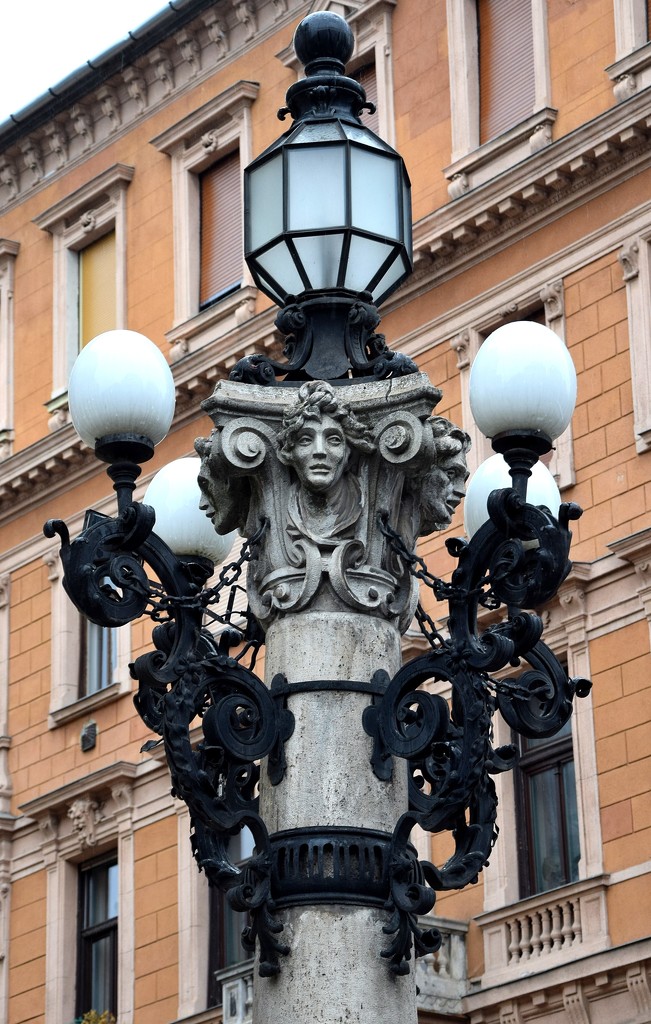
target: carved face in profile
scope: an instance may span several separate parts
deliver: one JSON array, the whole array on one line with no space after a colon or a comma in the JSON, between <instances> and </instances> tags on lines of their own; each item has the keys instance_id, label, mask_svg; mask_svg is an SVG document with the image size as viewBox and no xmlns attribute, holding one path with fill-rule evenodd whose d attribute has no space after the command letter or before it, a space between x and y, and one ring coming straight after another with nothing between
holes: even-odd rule
<instances>
[{"instance_id":1,"label":"carved face in profile","mask_svg":"<svg viewBox=\"0 0 651 1024\"><path fill-rule=\"evenodd\" d=\"M289 461L294 467L302 485L312 491L318 493L323 493L339 482L345 470L348 461L349 451L343 429L332 417L325 415L319 420L309 420L304 423L295 440Z\"/></svg>"}]
</instances>

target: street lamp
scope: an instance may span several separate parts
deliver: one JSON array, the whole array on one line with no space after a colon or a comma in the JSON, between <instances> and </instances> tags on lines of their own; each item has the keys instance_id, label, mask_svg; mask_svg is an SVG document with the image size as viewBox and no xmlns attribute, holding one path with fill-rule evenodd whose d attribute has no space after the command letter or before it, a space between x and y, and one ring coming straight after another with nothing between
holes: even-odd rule
<instances>
[{"instance_id":1,"label":"street lamp","mask_svg":"<svg viewBox=\"0 0 651 1024\"><path fill-rule=\"evenodd\" d=\"M215 422L212 435L196 442L200 463L182 460L183 481L155 478L144 505L131 500L135 479L170 421L170 374L155 346L136 344L121 331L100 337L81 353L70 383L71 415L81 435L107 465L119 499L116 519L88 511L83 533L71 543L65 523L49 520L46 535L61 535L65 590L81 612L100 625L120 625L146 613L154 619L153 651L138 658L130 670L139 683L136 710L164 744L174 791L190 808L194 852L211 883L227 890L232 906L251 915L242 941L257 953L256 1024L321 1020L416 1021L412 957L438 948L440 934L420 928L417 917L432 910L437 889L460 888L478 876L496 839L496 795L491 776L516 764L515 746L492 747L492 717L497 706L511 727L530 737L551 735L570 718L573 696L587 694L590 683L571 678L542 640L542 620L532 610L552 598L569 571L570 521L581 513L550 490L527 503L528 477L571 418L576 380L567 350L549 330L530 324L509 324L485 341L472 369L471 400L477 421L508 465L510 477L492 488L472 539L446 542L458 565L447 582L432 575L414 550L417 537L447 526L463 492L468 435L431 411L441 396L410 360L392 354L378 335L375 306L402 280L410 265L408 182L401 159L359 123L364 91L342 72L351 51L351 32L338 16L320 11L301 22L295 40L307 74L287 95L295 126L247 169L246 248L253 275L296 327L285 366L256 356L243 361L202 406ZM247 537L240 557L207 586L221 551L192 526L185 496L198 477L202 509L219 535L237 528ZM454 852L443 866L419 861L409 836L415 827L453 834ZM415 616L428 642L428 652L400 667L400 639ZM420 581L449 606L448 630L440 633L417 599ZM229 840L246 827L254 836L255 852L243 871L229 857ZM236 613L232 597L246 565L249 608ZM244 663L266 642L265 682ZM477 619L481 608L504 608L504 617L481 631ZM322 171L333 188L321 204L313 191ZM111 361L121 367L114 394L106 392ZM450 701L424 685L433 681L449 685ZM528 669L500 680L494 674L523 662ZM199 718L204 739L193 748L189 732ZM331 960L334 947L347 966L338 973ZM129 349L123 360L109 358L119 344ZM314 1007L325 987L328 1009Z\"/></svg>"},{"instance_id":2,"label":"street lamp","mask_svg":"<svg viewBox=\"0 0 651 1024\"><path fill-rule=\"evenodd\" d=\"M345 75L345 65L353 53L353 35L344 21L327 12L315 12L300 23L294 38L295 52L305 66L305 77L290 88L280 118L292 114L293 126L249 165L244 172L244 228L246 260L257 285L283 309L276 322L280 330L291 337L288 365L264 364L267 369L291 378L330 379L372 373L387 375L400 361L373 332L379 321L376 307L393 292L412 270L412 244L410 182L401 156L360 121L359 114L368 105L362 85Z\"/></svg>"}]
</instances>

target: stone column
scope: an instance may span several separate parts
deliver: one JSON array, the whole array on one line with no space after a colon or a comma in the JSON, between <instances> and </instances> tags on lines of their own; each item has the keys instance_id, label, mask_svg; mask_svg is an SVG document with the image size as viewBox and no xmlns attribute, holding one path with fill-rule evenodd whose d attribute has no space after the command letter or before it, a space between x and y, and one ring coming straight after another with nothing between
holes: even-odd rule
<instances>
[{"instance_id":1,"label":"stone column","mask_svg":"<svg viewBox=\"0 0 651 1024\"><path fill-rule=\"evenodd\" d=\"M396 919L387 882L393 828L408 806L406 762L400 761L388 782L378 779L371 767L371 740L362 727L363 711L400 666L400 636L411 623L418 595L417 583L391 549L377 522L382 511L409 546L422 534L446 526L463 490L467 439L444 419L430 415L441 395L422 374L398 379L333 387L319 380L298 386L268 387L222 381L204 407L216 425L209 440L196 443L203 460L201 484L219 533L238 527L250 537L265 519L268 524L256 560L249 565L249 604L266 633L265 682L284 698L294 717L294 731L285 744L286 770L275 786L262 771L259 808L275 852L271 893L289 951L276 976L254 978L254 1024L416 1024L415 974L408 949L399 970L391 971L390 957L382 956L394 940ZM384 669L384 683L374 674Z\"/></svg>"}]
</instances>

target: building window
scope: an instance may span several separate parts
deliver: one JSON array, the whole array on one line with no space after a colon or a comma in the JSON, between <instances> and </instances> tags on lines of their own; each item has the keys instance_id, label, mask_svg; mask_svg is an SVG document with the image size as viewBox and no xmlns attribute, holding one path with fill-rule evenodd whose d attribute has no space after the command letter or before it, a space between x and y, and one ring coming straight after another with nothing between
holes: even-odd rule
<instances>
[{"instance_id":1,"label":"building window","mask_svg":"<svg viewBox=\"0 0 651 1024\"><path fill-rule=\"evenodd\" d=\"M533 53L533 30L531 0L478 0L478 38L480 101L480 145L501 134L533 113L535 104L535 87Z\"/></svg>"},{"instance_id":2,"label":"building window","mask_svg":"<svg viewBox=\"0 0 651 1024\"><path fill-rule=\"evenodd\" d=\"M114 229L77 253L78 265L78 315L79 349L83 348L88 342L98 335L116 327L116 243Z\"/></svg>"},{"instance_id":3,"label":"building window","mask_svg":"<svg viewBox=\"0 0 651 1024\"><path fill-rule=\"evenodd\" d=\"M605 69L612 82L615 99L620 102L625 100L649 87L651 83L651 49L648 44L651 40L651 0L614 0L613 9L615 25L615 47L616 59L614 63Z\"/></svg>"},{"instance_id":4,"label":"building window","mask_svg":"<svg viewBox=\"0 0 651 1024\"><path fill-rule=\"evenodd\" d=\"M97 334L109 329L127 327L126 226L126 191L134 173L134 167L116 164L36 218L35 223L53 236L53 387L51 399L45 406L51 414L50 429L67 423L67 390L70 371L80 348Z\"/></svg>"},{"instance_id":5,"label":"building window","mask_svg":"<svg viewBox=\"0 0 651 1024\"><path fill-rule=\"evenodd\" d=\"M445 169L450 196L454 198L489 181L508 167L514 166L552 141L552 128L557 112L551 106L551 79L547 24L547 0L447 0L447 13L452 134L451 165Z\"/></svg>"},{"instance_id":6,"label":"building window","mask_svg":"<svg viewBox=\"0 0 651 1024\"><path fill-rule=\"evenodd\" d=\"M247 914L233 910L225 894L216 888L210 887L209 961L208 1006L220 1006L223 1001L222 986L229 969L249 959L250 955L243 949L241 939L242 932L247 923ZM230 841L235 848L229 852L233 862L243 866L253 852L253 836L246 828Z\"/></svg>"},{"instance_id":7,"label":"building window","mask_svg":"<svg viewBox=\"0 0 651 1024\"><path fill-rule=\"evenodd\" d=\"M100 626L80 617L79 697L84 697L102 690L111 685L116 679L118 656L118 628L108 628Z\"/></svg>"},{"instance_id":8,"label":"building window","mask_svg":"<svg viewBox=\"0 0 651 1024\"><path fill-rule=\"evenodd\" d=\"M579 876L580 847L571 726L569 720L561 731L553 737L542 739L520 738L520 759L516 776L516 805L520 878L520 896L524 898L577 880Z\"/></svg>"},{"instance_id":9,"label":"building window","mask_svg":"<svg viewBox=\"0 0 651 1024\"><path fill-rule=\"evenodd\" d=\"M375 133L381 135L378 87L377 77L375 63L367 63L352 73L351 77L359 83L365 90L367 101L375 106L375 112L372 114L367 111L363 111L361 116L363 123Z\"/></svg>"},{"instance_id":10,"label":"building window","mask_svg":"<svg viewBox=\"0 0 651 1024\"><path fill-rule=\"evenodd\" d=\"M116 1016L117 1010L118 897L118 867L116 857L80 867L79 888L77 1016L81 1016L92 1009L100 1014L107 1010Z\"/></svg>"},{"instance_id":11,"label":"building window","mask_svg":"<svg viewBox=\"0 0 651 1024\"><path fill-rule=\"evenodd\" d=\"M88 714L90 708L104 703L131 691L133 684L128 667L131 660L131 624L116 628L105 628L91 623L78 612L68 597L62 583L62 568L58 550L49 547L43 557L51 586L51 687L48 726L52 728L81 714Z\"/></svg>"},{"instance_id":12,"label":"building window","mask_svg":"<svg viewBox=\"0 0 651 1024\"><path fill-rule=\"evenodd\" d=\"M239 81L151 141L153 146L171 158L172 207L174 240L174 326L167 335L173 360L216 340L234 329L254 312L256 291L244 263L241 216L241 169L253 158L251 108L259 90L259 84L247 81Z\"/></svg>"},{"instance_id":13,"label":"building window","mask_svg":"<svg viewBox=\"0 0 651 1024\"><path fill-rule=\"evenodd\" d=\"M200 175L200 286L199 306L202 310L241 286L242 280L243 256L242 231L242 194L239 150L220 160Z\"/></svg>"},{"instance_id":14,"label":"building window","mask_svg":"<svg viewBox=\"0 0 651 1024\"><path fill-rule=\"evenodd\" d=\"M0 389L0 459L9 457L13 452L14 400L13 390L14 378L14 326L13 305L15 262L20 243L6 239L0 239L0 373L3 385Z\"/></svg>"}]
</instances>

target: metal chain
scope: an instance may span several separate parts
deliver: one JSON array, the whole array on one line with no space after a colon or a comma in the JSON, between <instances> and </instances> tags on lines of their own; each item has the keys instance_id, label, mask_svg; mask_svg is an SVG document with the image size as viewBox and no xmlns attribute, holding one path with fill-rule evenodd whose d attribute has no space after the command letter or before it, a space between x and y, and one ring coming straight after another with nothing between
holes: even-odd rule
<instances>
[{"instance_id":1,"label":"metal chain","mask_svg":"<svg viewBox=\"0 0 651 1024\"><path fill-rule=\"evenodd\" d=\"M244 540L237 559L223 566L214 585L192 595L180 596L167 594L160 583L149 579L147 613L154 622L165 622L173 618L175 610L184 607L202 607L204 614L210 621L235 629L246 642L244 650L237 656L237 661L246 653L252 650L254 660L264 639L257 622L247 605L245 610L234 608L238 593L246 595L246 589L239 582L245 565L257 556L258 547L270 523L266 518L251 538ZM219 612L213 607L221 601L227 592L228 598L225 609ZM245 626L235 624L234 619L245 619Z\"/></svg>"}]
</instances>

